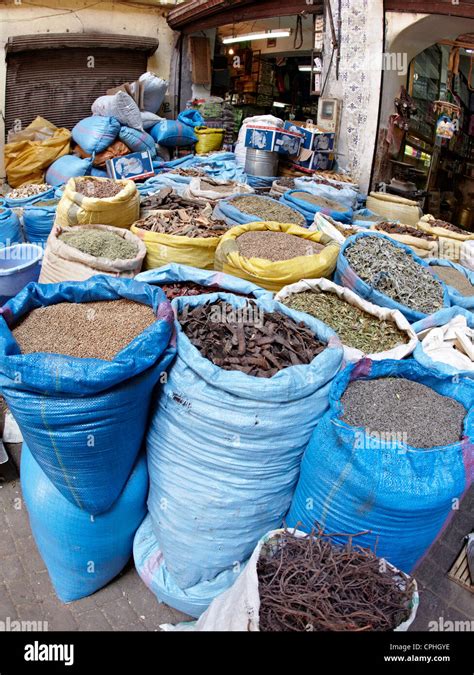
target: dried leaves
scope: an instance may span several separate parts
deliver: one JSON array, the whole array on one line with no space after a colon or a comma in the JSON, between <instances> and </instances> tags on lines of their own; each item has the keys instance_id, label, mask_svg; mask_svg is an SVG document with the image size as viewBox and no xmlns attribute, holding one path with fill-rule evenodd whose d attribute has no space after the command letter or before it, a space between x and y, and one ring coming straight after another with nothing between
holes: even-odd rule
<instances>
[{"instance_id":1,"label":"dried leaves","mask_svg":"<svg viewBox=\"0 0 474 675\"><path fill-rule=\"evenodd\" d=\"M359 238L345 250L345 256L349 264L357 275L368 284L377 290L410 309L430 315L443 307L443 288L440 282L434 278L428 269L417 263L407 251L379 236L366 235Z\"/></svg>"},{"instance_id":2,"label":"dried leaves","mask_svg":"<svg viewBox=\"0 0 474 675\"><path fill-rule=\"evenodd\" d=\"M200 214L200 210L190 209L180 209L167 213L151 215L134 223L136 227L145 230L165 234L195 238L221 237L228 229L223 221L217 220L211 220L207 217Z\"/></svg>"},{"instance_id":3,"label":"dried leaves","mask_svg":"<svg viewBox=\"0 0 474 675\"><path fill-rule=\"evenodd\" d=\"M89 198L108 198L113 197L123 190L123 185L111 179L97 179L93 177L75 178L75 191Z\"/></svg>"},{"instance_id":4,"label":"dried leaves","mask_svg":"<svg viewBox=\"0 0 474 675\"><path fill-rule=\"evenodd\" d=\"M280 312L265 313L254 301L248 301L243 308L237 308L226 302L220 300L192 308L186 305L179 315L178 319L185 334L205 358L224 370L237 370L253 376L269 378L284 368L295 365L309 364L325 347L304 323L297 323Z\"/></svg>"},{"instance_id":5,"label":"dried leaves","mask_svg":"<svg viewBox=\"0 0 474 675\"><path fill-rule=\"evenodd\" d=\"M259 625L261 631L390 631L408 618L410 601L413 593L413 583L403 572L397 575L369 550L352 545L352 536L344 547L333 543L331 535L325 535L320 531L302 538L286 531L263 547L257 564L258 584L260 600Z\"/></svg>"},{"instance_id":6,"label":"dried leaves","mask_svg":"<svg viewBox=\"0 0 474 675\"><path fill-rule=\"evenodd\" d=\"M400 344L405 344L409 341L407 334L399 329L393 321L382 320L352 305L340 298L334 293L315 290L292 294L283 300L284 304L293 309L305 312L319 319L331 327L339 336L343 344L360 350L366 354L371 354L389 350Z\"/></svg>"}]
</instances>

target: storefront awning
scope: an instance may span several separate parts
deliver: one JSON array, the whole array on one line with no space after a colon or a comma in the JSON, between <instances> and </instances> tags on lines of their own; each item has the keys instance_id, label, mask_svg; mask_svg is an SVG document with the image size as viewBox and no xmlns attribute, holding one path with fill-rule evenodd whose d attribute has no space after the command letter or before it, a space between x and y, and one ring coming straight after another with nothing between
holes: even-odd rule
<instances>
[{"instance_id":1,"label":"storefront awning","mask_svg":"<svg viewBox=\"0 0 474 675\"><path fill-rule=\"evenodd\" d=\"M263 0L259 2L252 0L235 0L231 3L227 0L189 0L173 8L166 18L171 29L191 32L243 21L263 19L270 17L287 16L303 13L310 14L321 13L323 9L323 0L314 0L310 4L305 0Z\"/></svg>"}]
</instances>

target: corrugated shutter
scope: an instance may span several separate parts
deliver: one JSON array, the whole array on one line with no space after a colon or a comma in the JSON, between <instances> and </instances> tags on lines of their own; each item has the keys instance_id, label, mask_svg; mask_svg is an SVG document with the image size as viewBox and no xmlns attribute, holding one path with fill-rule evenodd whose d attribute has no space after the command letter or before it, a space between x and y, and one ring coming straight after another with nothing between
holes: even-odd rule
<instances>
[{"instance_id":1,"label":"corrugated shutter","mask_svg":"<svg viewBox=\"0 0 474 675\"><path fill-rule=\"evenodd\" d=\"M37 44L32 51L17 51L7 49L6 124L6 132L12 128L16 120L20 120L24 129L37 115L41 115L58 126L71 129L80 119L91 115L91 103L99 96L105 94L107 89L138 78L147 68L147 50L139 50L131 48L71 47L39 49ZM89 57L93 57L93 67L88 67L92 62Z\"/></svg>"}]
</instances>

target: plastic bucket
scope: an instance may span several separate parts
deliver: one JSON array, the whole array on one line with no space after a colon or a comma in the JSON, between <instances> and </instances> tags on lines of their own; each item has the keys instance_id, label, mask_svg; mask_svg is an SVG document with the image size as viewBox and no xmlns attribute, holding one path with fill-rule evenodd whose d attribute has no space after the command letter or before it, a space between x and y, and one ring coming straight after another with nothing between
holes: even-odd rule
<instances>
[{"instance_id":1,"label":"plastic bucket","mask_svg":"<svg viewBox=\"0 0 474 675\"><path fill-rule=\"evenodd\" d=\"M38 245L27 243L22 243L0 249L0 305L2 305L24 288L30 282L37 281L39 277L41 260L43 255L43 249Z\"/></svg>"},{"instance_id":2,"label":"plastic bucket","mask_svg":"<svg viewBox=\"0 0 474 675\"><path fill-rule=\"evenodd\" d=\"M277 152L265 151L252 148L246 148L245 172L250 175L275 177L277 173L279 156Z\"/></svg>"}]
</instances>

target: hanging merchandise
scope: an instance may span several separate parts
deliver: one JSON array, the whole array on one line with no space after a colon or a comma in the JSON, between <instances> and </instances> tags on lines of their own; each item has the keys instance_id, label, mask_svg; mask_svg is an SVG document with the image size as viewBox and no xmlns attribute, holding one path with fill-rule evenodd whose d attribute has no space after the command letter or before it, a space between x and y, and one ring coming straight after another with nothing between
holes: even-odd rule
<instances>
[{"instance_id":1,"label":"hanging merchandise","mask_svg":"<svg viewBox=\"0 0 474 675\"><path fill-rule=\"evenodd\" d=\"M449 116L444 114L439 117L436 124L436 136L445 139L449 139L453 138L455 131L455 125L453 121Z\"/></svg>"},{"instance_id":2,"label":"hanging merchandise","mask_svg":"<svg viewBox=\"0 0 474 675\"><path fill-rule=\"evenodd\" d=\"M21 455L21 487L34 540L43 559L55 591L61 601L67 603L90 595L104 586L121 572L131 556L134 535L146 514L146 499L148 488L148 479L145 456L140 455L119 496L109 510L93 517L85 511L70 503L53 484L34 458L27 445L23 444Z\"/></svg>"},{"instance_id":3,"label":"hanging merchandise","mask_svg":"<svg viewBox=\"0 0 474 675\"><path fill-rule=\"evenodd\" d=\"M120 495L138 455L146 428L152 391L174 356L174 348L168 346L173 326L172 310L161 289L129 279L117 279L104 275L80 282L64 282L57 284L30 284L0 310L0 388L33 456L54 485L70 503L92 515L107 511ZM57 353L68 346L68 352Z\"/></svg>"}]
</instances>

